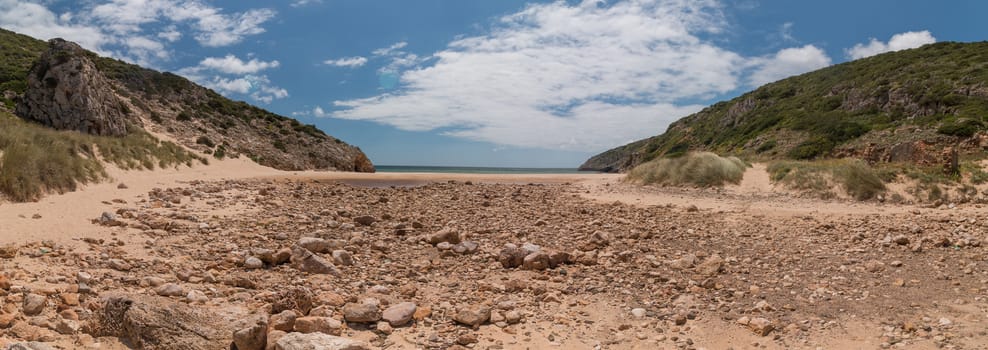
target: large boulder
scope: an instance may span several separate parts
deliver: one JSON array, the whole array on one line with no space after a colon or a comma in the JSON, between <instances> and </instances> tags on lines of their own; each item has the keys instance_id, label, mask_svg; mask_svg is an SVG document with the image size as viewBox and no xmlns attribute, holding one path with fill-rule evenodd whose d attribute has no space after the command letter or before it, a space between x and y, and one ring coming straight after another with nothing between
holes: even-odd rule
<instances>
[{"instance_id":1,"label":"large boulder","mask_svg":"<svg viewBox=\"0 0 988 350\"><path fill-rule=\"evenodd\" d=\"M60 39L51 39L49 43L49 49L34 65L29 73L27 81L28 87L16 109L17 114L23 118L30 119L59 130L74 130L95 135L123 136L128 133L128 123L134 123L137 119L128 116L130 108L114 94L114 90L109 82L98 70L89 53L76 44Z\"/></svg>"},{"instance_id":2,"label":"large boulder","mask_svg":"<svg viewBox=\"0 0 988 350\"><path fill-rule=\"evenodd\" d=\"M167 298L142 295L114 294L103 297L100 301L98 309L94 312L94 316L84 328L86 332L96 337L105 336L124 338L137 349L152 350L208 350L229 348L234 331L238 325L213 314Z\"/></svg>"},{"instance_id":3,"label":"large boulder","mask_svg":"<svg viewBox=\"0 0 988 350\"><path fill-rule=\"evenodd\" d=\"M320 333L288 333L280 338L275 344L274 349L277 350L369 350L370 346L366 343L361 341Z\"/></svg>"}]
</instances>

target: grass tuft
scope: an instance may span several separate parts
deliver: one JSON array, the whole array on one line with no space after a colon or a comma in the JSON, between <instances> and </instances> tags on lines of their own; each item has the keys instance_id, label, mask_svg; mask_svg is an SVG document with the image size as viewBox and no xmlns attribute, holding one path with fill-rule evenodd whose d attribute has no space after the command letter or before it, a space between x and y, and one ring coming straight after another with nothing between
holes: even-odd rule
<instances>
[{"instance_id":1,"label":"grass tuft","mask_svg":"<svg viewBox=\"0 0 988 350\"><path fill-rule=\"evenodd\" d=\"M837 159L833 160L813 161L779 161L770 163L767 169L773 182L781 183L790 189L813 192L825 198L834 196L832 190L835 185L844 189L847 194L858 200L869 200L885 192L886 188L880 173L863 161L855 159Z\"/></svg>"},{"instance_id":2,"label":"grass tuft","mask_svg":"<svg viewBox=\"0 0 988 350\"><path fill-rule=\"evenodd\" d=\"M722 186L726 183L739 184L748 165L736 157L721 157L713 153L703 152L700 153L691 153L678 157L656 159L640 165L630 171L626 179L630 181L645 184L674 185L692 185L704 187Z\"/></svg>"},{"instance_id":3,"label":"grass tuft","mask_svg":"<svg viewBox=\"0 0 988 350\"><path fill-rule=\"evenodd\" d=\"M25 121L8 113L0 111L0 194L10 200L20 202L37 200L47 193L62 193L76 190L79 185L105 180L107 176L103 162L110 162L123 169L152 169L183 165L191 166L194 161L203 161L204 159L187 151L174 143L160 141L143 131L134 131L124 137L95 136L73 131L59 131L37 124Z\"/></svg>"}]
</instances>

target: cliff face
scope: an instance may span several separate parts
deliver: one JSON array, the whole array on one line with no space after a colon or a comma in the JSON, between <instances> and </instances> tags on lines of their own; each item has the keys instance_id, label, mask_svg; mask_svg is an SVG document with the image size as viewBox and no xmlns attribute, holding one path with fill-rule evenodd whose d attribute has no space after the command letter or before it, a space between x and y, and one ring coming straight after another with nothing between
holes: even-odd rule
<instances>
[{"instance_id":1,"label":"cliff face","mask_svg":"<svg viewBox=\"0 0 988 350\"><path fill-rule=\"evenodd\" d=\"M16 103L16 115L57 129L74 130L102 136L124 136L130 128L142 128L174 138L178 143L220 159L230 157L247 157L260 164L283 170L327 170L375 172L374 166L361 150L329 135L311 125L304 125L293 119L281 116L243 102L232 101L212 91L171 73L163 73L99 56L72 43L59 39L52 39L42 53L34 39L0 30L0 54L18 59L3 63L8 69L0 69L0 87L4 87L3 102L9 106ZM25 66L32 67L25 74Z\"/></svg>"},{"instance_id":2,"label":"cliff face","mask_svg":"<svg viewBox=\"0 0 988 350\"><path fill-rule=\"evenodd\" d=\"M985 129L988 124L988 42L973 43L938 43L915 49L888 53L837 65L765 85L732 100L718 103L672 123L665 133L606 151L589 159L580 168L591 170L624 171L656 157L677 155L689 151L709 151L758 159L808 159L834 157L857 157L873 162L908 162L930 166L952 161L946 154L983 154L988 148Z\"/></svg>"},{"instance_id":3,"label":"cliff face","mask_svg":"<svg viewBox=\"0 0 988 350\"><path fill-rule=\"evenodd\" d=\"M125 112L124 103L114 94L109 82L96 68L95 64L77 44L54 38L50 43L50 50L44 53L27 74L27 89L17 108L17 114L24 118L30 119L59 130L74 130L95 135L120 136L127 134L127 124L134 121Z\"/></svg>"}]
</instances>

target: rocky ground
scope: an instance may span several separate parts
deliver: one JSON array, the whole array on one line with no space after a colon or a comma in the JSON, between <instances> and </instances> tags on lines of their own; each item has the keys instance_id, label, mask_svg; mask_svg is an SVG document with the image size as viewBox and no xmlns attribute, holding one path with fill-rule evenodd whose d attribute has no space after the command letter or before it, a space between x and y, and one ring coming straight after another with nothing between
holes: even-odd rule
<instances>
[{"instance_id":1,"label":"rocky ground","mask_svg":"<svg viewBox=\"0 0 988 350\"><path fill-rule=\"evenodd\" d=\"M966 210L918 208L879 214L849 212L838 215L771 215L743 210L711 210L689 205L637 205L602 203L585 198L588 187L583 184L478 184L455 182L412 187L355 187L338 183L311 181L248 180L192 183L93 206L94 223L115 234L110 240L85 239L71 244L47 241L1 248L0 343L15 344L14 349L366 349L510 349L981 348L988 346L988 250L988 213L975 207Z\"/></svg>"}]
</instances>

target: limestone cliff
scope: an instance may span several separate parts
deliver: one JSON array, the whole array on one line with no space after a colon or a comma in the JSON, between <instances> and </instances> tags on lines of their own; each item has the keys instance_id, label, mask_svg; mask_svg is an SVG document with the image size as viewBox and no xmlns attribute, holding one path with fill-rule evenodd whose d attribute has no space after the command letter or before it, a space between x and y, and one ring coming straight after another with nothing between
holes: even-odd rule
<instances>
[{"instance_id":1,"label":"limestone cliff","mask_svg":"<svg viewBox=\"0 0 988 350\"><path fill-rule=\"evenodd\" d=\"M135 120L127 115L125 105L114 93L110 83L97 69L95 64L77 44L54 38L50 43L50 49L41 56L31 69L27 77L27 89L17 108L17 115L60 130L74 130L95 135L120 136L127 134L128 123Z\"/></svg>"}]
</instances>

